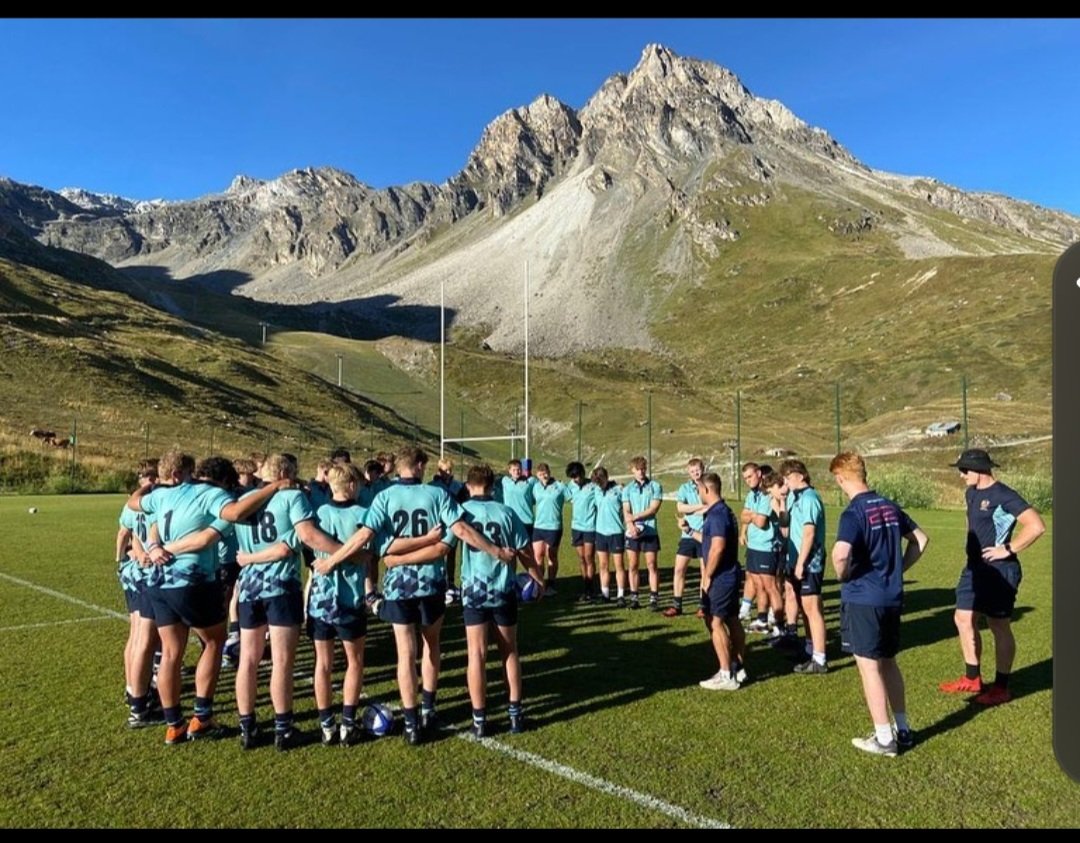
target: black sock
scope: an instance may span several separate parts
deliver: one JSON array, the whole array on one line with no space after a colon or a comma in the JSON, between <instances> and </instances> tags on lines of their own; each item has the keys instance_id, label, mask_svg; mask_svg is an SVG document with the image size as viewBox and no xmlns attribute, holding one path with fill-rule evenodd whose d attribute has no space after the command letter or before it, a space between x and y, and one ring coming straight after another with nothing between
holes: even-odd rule
<instances>
[{"instance_id":1,"label":"black sock","mask_svg":"<svg viewBox=\"0 0 1080 843\"><path fill-rule=\"evenodd\" d=\"M321 726L326 727L332 726L335 721L335 713L333 708L327 708L325 709L318 709L318 717Z\"/></svg>"},{"instance_id":2,"label":"black sock","mask_svg":"<svg viewBox=\"0 0 1080 843\"><path fill-rule=\"evenodd\" d=\"M293 713L291 710L283 713L279 713L275 712L275 733L281 733L287 732L292 728L293 722Z\"/></svg>"},{"instance_id":3,"label":"black sock","mask_svg":"<svg viewBox=\"0 0 1080 843\"><path fill-rule=\"evenodd\" d=\"M240 727L244 732L251 733L256 727L257 722L255 714L251 714L247 715L241 715L239 718Z\"/></svg>"},{"instance_id":4,"label":"black sock","mask_svg":"<svg viewBox=\"0 0 1080 843\"><path fill-rule=\"evenodd\" d=\"M980 668L978 664L965 664L965 677L970 680L978 679L980 676Z\"/></svg>"},{"instance_id":5,"label":"black sock","mask_svg":"<svg viewBox=\"0 0 1080 843\"><path fill-rule=\"evenodd\" d=\"M413 731L417 728L418 722L418 707L403 708L403 714L406 730Z\"/></svg>"},{"instance_id":6,"label":"black sock","mask_svg":"<svg viewBox=\"0 0 1080 843\"><path fill-rule=\"evenodd\" d=\"M342 722L349 725L354 725L356 715L357 705L343 705L342 710Z\"/></svg>"},{"instance_id":7,"label":"black sock","mask_svg":"<svg viewBox=\"0 0 1080 843\"><path fill-rule=\"evenodd\" d=\"M436 704L436 691L430 691L423 689L421 694L422 702L421 701L422 710L426 712L435 710Z\"/></svg>"},{"instance_id":8,"label":"black sock","mask_svg":"<svg viewBox=\"0 0 1080 843\"><path fill-rule=\"evenodd\" d=\"M1007 689L1010 675L1009 673L1004 673L998 670L994 683L998 688Z\"/></svg>"},{"instance_id":9,"label":"black sock","mask_svg":"<svg viewBox=\"0 0 1080 843\"><path fill-rule=\"evenodd\" d=\"M682 612L683 604L683 600L681 596L677 597L673 597L673 604L675 609Z\"/></svg>"}]
</instances>

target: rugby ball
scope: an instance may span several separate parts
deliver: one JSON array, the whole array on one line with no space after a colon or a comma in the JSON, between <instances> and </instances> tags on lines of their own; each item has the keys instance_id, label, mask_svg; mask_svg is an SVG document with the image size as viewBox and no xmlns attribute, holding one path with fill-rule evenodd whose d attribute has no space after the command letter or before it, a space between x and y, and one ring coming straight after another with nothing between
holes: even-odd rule
<instances>
[{"instance_id":1,"label":"rugby ball","mask_svg":"<svg viewBox=\"0 0 1080 843\"><path fill-rule=\"evenodd\" d=\"M531 602L537 600L539 590L536 581L526 572L521 572L517 578L517 590L519 598L522 602Z\"/></svg>"},{"instance_id":2,"label":"rugby ball","mask_svg":"<svg viewBox=\"0 0 1080 843\"><path fill-rule=\"evenodd\" d=\"M30 514L35 514L38 512L38 508L31 506L33 507L29 507L28 512Z\"/></svg>"},{"instance_id":3,"label":"rugby ball","mask_svg":"<svg viewBox=\"0 0 1080 843\"><path fill-rule=\"evenodd\" d=\"M381 737L390 734L394 724L394 716L390 709L383 704L375 703L366 706L362 713L362 725L372 736Z\"/></svg>"}]
</instances>

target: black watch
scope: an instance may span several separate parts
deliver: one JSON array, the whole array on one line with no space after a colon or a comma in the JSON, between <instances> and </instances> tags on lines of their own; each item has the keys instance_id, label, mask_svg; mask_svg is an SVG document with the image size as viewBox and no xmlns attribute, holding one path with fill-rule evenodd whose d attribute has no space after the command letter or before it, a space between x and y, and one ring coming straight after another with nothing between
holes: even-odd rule
<instances>
[{"instance_id":1,"label":"black watch","mask_svg":"<svg viewBox=\"0 0 1080 843\"><path fill-rule=\"evenodd\" d=\"M1011 555L1014 553L1010 542L1005 542L1003 546L1006 551Z\"/></svg>"}]
</instances>

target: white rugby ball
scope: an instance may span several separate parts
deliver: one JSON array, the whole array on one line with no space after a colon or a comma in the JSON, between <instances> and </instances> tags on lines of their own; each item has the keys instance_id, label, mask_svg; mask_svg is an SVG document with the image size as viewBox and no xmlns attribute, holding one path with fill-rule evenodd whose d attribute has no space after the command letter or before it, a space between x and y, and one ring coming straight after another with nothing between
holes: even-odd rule
<instances>
[{"instance_id":1,"label":"white rugby ball","mask_svg":"<svg viewBox=\"0 0 1080 843\"><path fill-rule=\"evenodd\" d=\"M37 507L30 506L28 510L29 515L30 514L35 514L39 511Z\"/></svg>"}]
</instances>

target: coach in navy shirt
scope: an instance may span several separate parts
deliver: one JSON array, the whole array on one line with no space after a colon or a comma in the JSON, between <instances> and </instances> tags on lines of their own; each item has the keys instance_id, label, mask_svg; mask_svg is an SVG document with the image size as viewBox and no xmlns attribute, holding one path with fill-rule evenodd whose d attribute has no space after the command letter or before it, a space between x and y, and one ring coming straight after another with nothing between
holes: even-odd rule
<instances>
[{"instance_id":1,"label":"coach in navy shirt","mask_svg":"<svg viewBox=\"0 0 1080 843\"><path fill-rule=\"evenodd\" d=\"M904 682L897 661L903 593L903 573L915 563L925 548L929 538L896 503L868 489L865 463L859 454L844 452L833 458L828 469L851 502L840 517L832 559L841 584L841 634L843 650L853 653L862 681L864 696L874 724L874 733L867 738L856 738L851 742L858 748L876 755L896 756L899 749L913 745L913 736L907 719ZM896 726L889 720L891 707Z\"/></svg>"},{"instance_id":2,"label":"coach in navy shirt","mask_svg":"<svg viewBox=\"0 0 1080 843\"><path fill-rule=\"evenodd\" d=\"M1045 531L1045 525L1037 511L1016 492L993 476L992 469L997 466L984 449L969 449L952 465L960 471L966 485L967 525L966 551L967 563L958 581L954 617L965 663L965 676L939 685L940 690L949 693L975 693L974 702L984 705L996 705L1011 700L1008 682L1017 647L1011 627L1011 618L1022 573L1017 553L1034 543ZM985 616L995 642L996 676L993 685L985 687L981 679L979 617ZM1017 538L1012 537L1017 524L1022 530Z\"/></svg>"}]
</instances>

